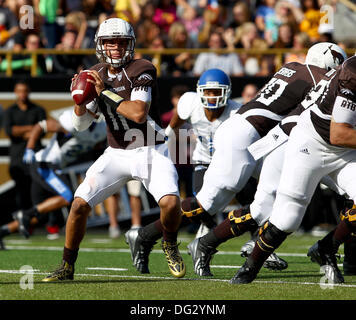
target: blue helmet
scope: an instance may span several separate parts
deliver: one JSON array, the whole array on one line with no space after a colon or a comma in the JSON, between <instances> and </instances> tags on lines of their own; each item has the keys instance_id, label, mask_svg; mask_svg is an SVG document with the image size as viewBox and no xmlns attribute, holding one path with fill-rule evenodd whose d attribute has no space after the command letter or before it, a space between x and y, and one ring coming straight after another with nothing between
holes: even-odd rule
<instances>
[{"instance_id":1,"label":"blue helmet","mask_svg":"<svg viewBox=\"0 0 356 320\"><path fill-rule=\"evenodd\" d=\"M197 92L200 98L204 108L214 109L222 107L226 105L231 93L231 81L228 75L223 71L219 69L209 69L203 73L200 77L197 84ZM204 96L204 89L221 89L221 95L215 96ZM208 99L216 99L216 104L208 103Z\"/></svg>"}]
</instances>

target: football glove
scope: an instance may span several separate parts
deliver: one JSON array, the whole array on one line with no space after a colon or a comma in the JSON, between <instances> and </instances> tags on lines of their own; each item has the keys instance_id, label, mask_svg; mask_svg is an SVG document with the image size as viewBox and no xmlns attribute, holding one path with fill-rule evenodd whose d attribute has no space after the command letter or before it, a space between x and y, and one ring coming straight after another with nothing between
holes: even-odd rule
<instances>
[{"instance_id":1,"label":"football glove","mask_svg":"<svg viewBox=\"0 0 356 320\"><path fill-rule=\"evenodd\" d=\"M24 151L23 161L24 163L29 164L33 163L35 160L35 153L33 149L26 148L25 153Z\"/></svg>"}]
</instances>

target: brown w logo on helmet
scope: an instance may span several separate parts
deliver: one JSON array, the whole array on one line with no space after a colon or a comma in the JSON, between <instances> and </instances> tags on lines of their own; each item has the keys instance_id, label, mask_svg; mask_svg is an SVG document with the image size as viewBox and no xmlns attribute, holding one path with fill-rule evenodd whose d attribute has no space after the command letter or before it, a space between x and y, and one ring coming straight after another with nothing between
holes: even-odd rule
<instances>
[{"instance_id":1,"label":"brown w logo on helmet","mask_svg":"<svg viewBox=\"0 0 356 320\"><path fill-rule=\"evenodd\" d=\"M340 53L335 50L332 49L332 45L330 45L326 51L325 50L324 55L329 49L331 53L333 58L334 63L337 63L337 61L339 65L343 63L344 61L344 56Z\"/></svg>"}]
</instances>

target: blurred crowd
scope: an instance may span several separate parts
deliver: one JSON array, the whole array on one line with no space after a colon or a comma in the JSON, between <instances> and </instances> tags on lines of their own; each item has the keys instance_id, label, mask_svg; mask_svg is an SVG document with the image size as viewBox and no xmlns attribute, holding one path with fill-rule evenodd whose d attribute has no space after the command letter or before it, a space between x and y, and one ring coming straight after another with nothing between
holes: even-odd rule
<instances>
[{"instance_id":1,"label":"blurred crowd","mask_svg":"<svg viewBox=\"0 0 356 320\"><path fill-rule=\"evenodd\" d=\"M12 49L19 52L24 49L31 51L41 47L68 50L82 48L94 48L94 39L96 28L100 22L110 17L118 17L129 21L134 27L137 41L136 48L162 49L167 48L206 48L215 49L226 48L233 49L237 48L252 49L285 48L301 49L308 48L315 42L326 41L336 42L343 47L353 47L356 41L348 24L356 21L351 9L343 7L337 0L153 0L0 0L0 49ZM275 71L276 61L273 55L258 56L250 54L216 54L211 52L194 55L185 52L175 55L163 55L161 61L161 75L177 76L198 76L208 68L218 66L231 76L267 76ZM52 73L72 74L82 68L89 67L96 62L95 56L63 55L53 55L49 57L40 57L37 67L37 74ZM19 54L10 62L3 58L0 64L0 72L6 72L7 63L11 63L14 73L28 73L32 63L30 57ZM295 61L304 62L304 54L289 53L283 56L283 62ZM152 56L140 55L136 56L152 60Z\"/></svg>"}]
</instances>

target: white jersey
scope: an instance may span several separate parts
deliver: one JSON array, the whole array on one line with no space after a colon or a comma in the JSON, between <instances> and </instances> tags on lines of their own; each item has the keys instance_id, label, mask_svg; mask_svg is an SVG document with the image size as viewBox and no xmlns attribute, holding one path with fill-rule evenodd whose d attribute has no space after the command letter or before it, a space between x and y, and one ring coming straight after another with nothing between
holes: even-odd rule
<instances>
[{"instance_id":1,"label":"white jersey","mask_svg":"<svg viewBox=\"0 0 356 320\"><path fill-rule=\"evenodd\" d=\"M177 110L178 116L182 119L188 121L192 126L194 133L197 137L196 146L193 153L192 160L196 163L210 163L215 149L214 144L214 136L216 131L221 124L238 110L241 106L241 104L229 99L222 114L219 118L212 122L207 119L205 115L203 106L197 93L193 92L186 92L179 100Z\"/></svg>"},{"instance_id":2,"label":"white jersey","mask_svg":"<svg viewBox=\"0 0 356 320\"><path fill-rule=\"evenodd\" d=\"M106 126L105 122L96 122L94 128L80 132L75 130L72 123L72 110L67 110L60 115L59 120L60 125L69 133L66 135L59 133L54 134L45 148L38 151L35 156L37 162L46 162L58 165L64 167L74 162L83 154L91 150L98 142L103 141L106 137Z\"/></svg>"}]
</instances>

